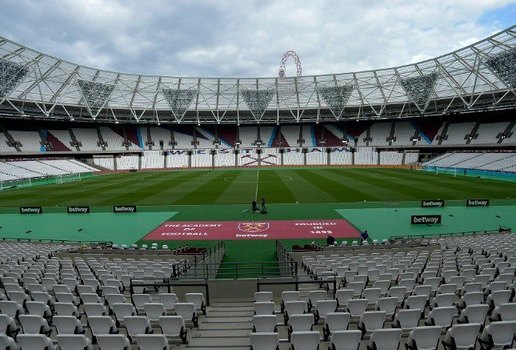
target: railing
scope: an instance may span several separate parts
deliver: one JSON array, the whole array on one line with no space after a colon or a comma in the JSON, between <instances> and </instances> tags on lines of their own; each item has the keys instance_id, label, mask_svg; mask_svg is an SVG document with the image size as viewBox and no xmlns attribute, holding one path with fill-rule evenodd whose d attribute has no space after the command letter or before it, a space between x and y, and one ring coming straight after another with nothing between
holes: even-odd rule
<instances>
[{"instance_id":1,"label":"railing","mask_svg":"<svg viewBox=\"0 0 516 350\"><path fill-rule=\"evenodd\" d=\"M215 274L218 279L229 279L252 278L260 277L281 276L281 271L292 271L288 276L296 275L297 269L297 262L268 262L228 262L221 264L203 264L204 268L204 271L197 270L195 275L189 274L189 278L212 278Z\"/></svg>"},{"instance_id":2,"label":"railing","mask_svg":"<svg viewBox=\"0 0 516 350\"><path fill-rule=\"evenodd\" d=\"M223 241L221 241L200 254L193 255L193 259L186 260L179 264L174 265L172 277L178 279L202 279L215 278L225 253L225 245Z\"/></svg>"},{"instance_id":3,"label":"railing","mask_svg":"<svg viewBox=\"0 0 516 350\"><path fill-rule=\"evenodd\" d=\"M209 285L207 280L178 280L170 278L159 279L149 278L140 278L136 279L130 279L130 291L131 295L135 294L135 288L148 288L157 291L161 288L167 288L168 293L172 292L172 287L200 287L204 288L205 293L204 294L206 301L206 305L210 307L210 298Z\"/></svg>"},{"instance_id":4,"label":"railing","mask_svg":"<svg viewBox=\"0 0 516 350\"><path fill-rule=\"evenodd\" d=\"M337 287L337 280L335 276L327 277L328 276L321 277L314 279L301 279L300 276L293 276L287 279L283 278L257 278L257 291L259 292L262 286L271 285L290 285L294 286L295 290L298 291L301 284L317 284L320 288L325 287L326 291L330 291L330 285L332 286L331 289L334 298L335 298Z\"/></svg>"},{"instance_id":5,"label":"railing","mask_svg":"<svg viewBox=\"0 0 516 350\"><path fill-rule=\"evenodd\" d=\"M280 268L280 276L293 276L297 275L297 261L294 261L290 253L279 240L275 241L276 250L276 254Z\"/></svg>"},{"instance_id":6,"label":"railing","mask_svg":"<svg viewBox=\"0 0 516 350\"><path fill-rule=\"evenodd\" d=\"M25 238L3 237L0 240L5 241L17 241L21 242L42 243L53 243L76 244L89 244L101 246L106 247L111 245L114 243L111 241L99 241L77 240L55 239L43 239Z\"/></svg>"},{"instance_id":7,"label":"railing","mask_svg":"<svg viewBox=\"0 0 516 350\"><path fill-rule=\"evenodd\" d=\"M487 234L506 233L510 233L512 228L500 227L495 230L475 231L453 232L448 233L430 234L426 234L416 235L412 234L391 236L389 240L392 241L408 239L427 239L447 237L454 236L466 236Z\"/></svg>"},{"instance_id":8,"label":"railing","mask_svg":"<svg viewBox=\"0 0 516 350\"><path fill-rule=\"evenodd\" d=\"M114 247L108 245L102 248L106 249L94 249L86 248L84 249L80 248L79 251L81 253L86 253L91 255L100 254L108 254L117 255L115 254L124 255L153 255L157 256L162 255L180 255L182 251L188 248L187 245L179 247L172 249L142 249L130 247L126 248Z\"/></svg>"}]
</instances>

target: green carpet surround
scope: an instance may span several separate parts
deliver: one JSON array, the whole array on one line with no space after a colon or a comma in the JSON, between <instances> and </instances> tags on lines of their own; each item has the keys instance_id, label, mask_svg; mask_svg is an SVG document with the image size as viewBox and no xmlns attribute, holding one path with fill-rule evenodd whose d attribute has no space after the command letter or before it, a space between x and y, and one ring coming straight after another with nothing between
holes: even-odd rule
<instances>
[{"instance_id":1,"label":"green carpet surround","mask_svg":"<svg viewBox=\"0 0 516 350\"><path fill-rule=\"evenodd\" d=\"M342 209L336 210L340 215L350 221L361 231L367 230L371 239L387 239L392 236L407 235L428 235L458 232L497 230L499 226L516 228L516 205L509 206L469 207L420 208L422 207L404 208L349 209ZM434 225L410 225L411 215L426 215L442 215L442 223Z\"/></svg>"},{"instance_id":2,"label":"green carpet surround","mask_svg":"<svg viewBox=\"0 0 516 350\"><path fill-rule=\"evenodd\" d=\"M80 214L68 214L46 213L38 215L34 214L0 214L0 238L46 239L80 241L111 241L119 245L124 244L129 245L136 242L142 237L142 233L151 230L175 214L171 212L144 212L128 214L100 213Z\"/></svg>"}]
</instances>

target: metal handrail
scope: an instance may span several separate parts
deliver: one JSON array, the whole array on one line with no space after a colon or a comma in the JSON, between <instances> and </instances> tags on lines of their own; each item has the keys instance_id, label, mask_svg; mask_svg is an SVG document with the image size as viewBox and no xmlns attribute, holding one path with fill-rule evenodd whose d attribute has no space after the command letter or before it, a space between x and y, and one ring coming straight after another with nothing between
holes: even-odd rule
<instances>
[{"instance_id":1,"label":"metal handrail","mask_svg":"<svg viewBox=\"0 0 516 350\"><path fill-rule=\"evenodd\" d=\"M210 298L209 285L207 279L204 280L204 282L199 282L203 280L179 280L171 278L156 279L148 278L139 278L135 279L130 279L130 294L133 296L135 287L147 287L152 288L156 290L161 287L167 287L168 293L172 292L172 287L204 287L205 293L206 305L210 307Z\"/></svg>"},{"instance_id":2,"label":"metal handrail","mask_svg":"<svg viewBox=\"0 0 516 350\"><path fill-rule=\"evenodd\" d=\"M43 243L59 243L82 244L95 244L105 246L112 245L113 243L112 241L86 240L77 240L55 239L50 239L46 238L38 239L31 238L15 237L2 237L0 240L5 241L18 241L22 242Z\"/></svg>"},{"instance_id":3,"label":"metal handrail","mask_svg":"<svg viewBox=\"0 0 516 350\"><path fill-rule=\"evenodd\" d=\"M334 276L328 276L305 280L300 280L300 276L292 276L290 281L280 280L269 280L266 278L257 278L257 291L259 292L261 288L259 287L266 285L294 285L297 292L300 284L318 284L321 288L325 283L326 287L327 292L330 290L329 285L332 284L332 290L333 298L335 298L337 287L337 278Z\"/></svg>"},{"instance_id":4,"label":"metal handrail","mask_svg":"<svg viewBox=\"0 0 516 350\"><path fill-rule=\"evenodd\" d=\"M494 234L503 232L499 230L502 228L499 228L495 230L475 231L471 231L453 232L433 234L411 235L412 234L391 236L389 240L411 239L436 238L455 236L477 235L478 234ZM505 232L510 232L510 228L508 231L502 231Z\"/></svg>"}]
</instances>

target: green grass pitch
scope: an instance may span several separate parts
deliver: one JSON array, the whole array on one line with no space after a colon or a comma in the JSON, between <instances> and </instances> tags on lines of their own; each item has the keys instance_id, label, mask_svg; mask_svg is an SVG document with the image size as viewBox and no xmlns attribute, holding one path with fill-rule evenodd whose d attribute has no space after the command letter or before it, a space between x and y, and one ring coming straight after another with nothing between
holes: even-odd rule
<instances>
[{"instance_id":1,"label":"green grass pitch","mask_svg":"<svg viewBox=\"0 0 516 350\"><path fill-rule=\"evenodd\" d=\"M450 200L462 200L468 198L482 198L499 199L516 198L516 183L461 176L442 175L421 171L402 169L372 168L300 168L262 169L184 170L170 171L127 173L97 176L78 182L4 191L0 193L0 207L10 207L34 205L51 206L79 205L108 206L115 204L133 204L145 206L220 204L230 204L249 203L256 198L266 197L268 203L328 203L373 202L400 202L439 198Z\"/></svg>"}]
</instances>

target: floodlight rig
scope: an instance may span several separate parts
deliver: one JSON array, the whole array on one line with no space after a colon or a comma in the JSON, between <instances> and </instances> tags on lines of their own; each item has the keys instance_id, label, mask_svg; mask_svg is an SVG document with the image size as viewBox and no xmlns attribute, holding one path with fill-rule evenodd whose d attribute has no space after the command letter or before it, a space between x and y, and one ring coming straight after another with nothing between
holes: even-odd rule
<instances>
[{"instance_id":1,"label":"floodlight rig","mask_svg":"<svg viewBox=\"0 0 516 350\"><path fill-rule=\"evenodd\" d=\"M296 52L292 50L288 50L290 51L285 52L282 57L279 69L279 77L285 77L286 70L285 65L290 56L294 61L296 65L297 75L298 77L302 76L302 71L301 62Z\"/></svg>"}]
</instances>

